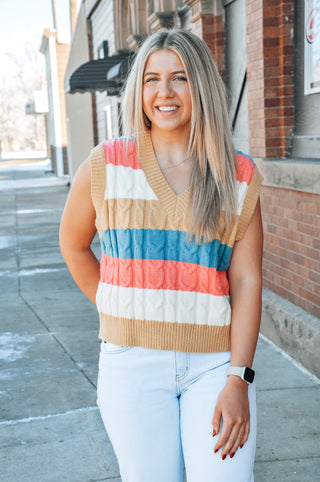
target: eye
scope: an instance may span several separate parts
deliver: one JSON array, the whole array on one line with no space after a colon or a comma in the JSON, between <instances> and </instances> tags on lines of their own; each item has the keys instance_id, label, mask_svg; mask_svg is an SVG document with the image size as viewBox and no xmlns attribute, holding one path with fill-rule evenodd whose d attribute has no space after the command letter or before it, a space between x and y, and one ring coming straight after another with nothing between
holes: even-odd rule
<instances>
[{"instance_id":1,"label":"eye","mask_svg":"<svg viewBox=\"0 0 320 482\"><path fill-rule=\"evenodd\" d=\"M149 77L145 79L145 83L147 83L154 82L158 80L156 77Z\"/></svg>"},{"instance_id":2,"label":"eye","mask_svg":"<svg viewBox=\"0 0 320 482\"><path fill-rule=\"evenodd\" d=\"M188 79L184 76L176 76L178 77L174 77L173 80L176 81L186 82L187 80Z\"/></svg>"}]
</instances>

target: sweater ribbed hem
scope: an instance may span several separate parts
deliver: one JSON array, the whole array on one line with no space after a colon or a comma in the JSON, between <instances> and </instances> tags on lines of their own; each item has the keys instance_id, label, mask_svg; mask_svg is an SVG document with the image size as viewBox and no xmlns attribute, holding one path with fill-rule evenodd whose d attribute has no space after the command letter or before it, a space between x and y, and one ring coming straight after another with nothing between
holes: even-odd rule
<instances>
[{"instance_id":1,"label":"sweater ribbed hem","mask_svg":"<svg viewBox=\"0 0 320 482\"><path fill-rule=\"evenodd\" d=\"M204 353L230 351L230 325L222 326L215 326L179 323L171 323L133 319L119 318L100 313L100 327L99 338L105 341L119 345L128 346L139 346L147 348L185 352L195 352Z\"/></svg>"}]
</instances>

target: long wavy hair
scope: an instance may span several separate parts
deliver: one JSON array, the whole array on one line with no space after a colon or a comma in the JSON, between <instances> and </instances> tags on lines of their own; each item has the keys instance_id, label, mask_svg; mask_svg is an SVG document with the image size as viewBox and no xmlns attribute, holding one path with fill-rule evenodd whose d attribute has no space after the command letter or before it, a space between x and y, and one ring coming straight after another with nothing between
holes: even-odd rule
<instances>
[{"instance_id":1,"label":"long wavy hair","mask_svg":"<svg viewBox=\"0 0 320 482\"><path fill-rule=\"evenodd\" d=\"M133 137L139 141L151 127L150 122L144 113L142 107L143 76L148 58L153 53L161 49L166 49L176 53L183 64L191 94L192 104L191 127L188 151L188 157L194 160L193 170L191 176L189 206L191 210L191 219L188 232L190 236L195 238L196 243L210 242L221 229L221 224L225 228L229 227L235 210L236 202L236 170L237 166L236 157L228 115L225 88L209 49L203 40L188 31L177 29L159 31L148 37L140 48L129 74L125 88L122 105L122 122L124 136Z\"/></svg>"}]
</instances>

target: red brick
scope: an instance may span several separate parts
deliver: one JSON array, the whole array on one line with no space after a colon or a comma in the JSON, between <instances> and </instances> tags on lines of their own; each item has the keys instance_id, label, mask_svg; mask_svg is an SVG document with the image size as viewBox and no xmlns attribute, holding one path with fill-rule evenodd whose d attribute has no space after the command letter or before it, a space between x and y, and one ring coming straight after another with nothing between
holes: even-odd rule
<instances>
[{"instance_id":1,"label":"red brick","mask_svg":"<svg viewBox=\"0 0 320 482\"><path fill-rule=\"evenodd\" d=\"M298 231L311 236L315 238L319 236L319 228L316 226L314 226L307 224L299 222L297 223Z\"/></svg>"},{"instance_id":2,"label":"red brick","mask_svg":"<svg viewBox=\"0 0 320 482\"><path fill-rule=\"evenodd\" d=\"M281 1L280 3L279 0L267 0L267 3L268 7L279 7L277 6L281 5Z\"/></svg>"},{"instance_id":3,"label":"red brick","mask_svg":"<svg viewBox=\"0 0 320 482\"><path fill-rule=\"evenodd\" d=\"M263 31L264 38L278 38L279 36L279 27L277 26L273 26L269 27L265 27Z\"/></svg>"},{"instance_id":4,"label":"red brick","mask_svg":"<svg viewBox=\"0 0 320 482\"><path fill-rule=\"evenodd\" d=\"M304 266L309 269L320 272L320 262L319 262L316 260L305 257L303 263Z\"/></svg>"},{"instance_id":5,"label":"red brick","mask_svg":"<svg viewBox=\"0 0 320 482\"><path fill-rule=\"evenodd\" d=\"M294 111L293 107L285 107L283 111L285 117L286 116L293 116L294 112Z\"/></svg>"},{"instance_id":6,"label":"red brick","mask_svg":"<svg viewBox=\"0 0 320 482\"><path fill-rule=\"evenodd\" d=\"M313 292L308 291L306 290L302 287L298 287L298 294L303 298L320 307L320 296Z\"/></svg>"},{"instance_id":7,"label":"red brick","mask_svg":"<svg viewBox=\"0 0 320 482\"><path fill-rule=\"evenodd\" d=\"M264 7L263 9L263 13L264 19L268 18L269 17L276 17L280 14L279 13L278 7Z\"/></svg>"},{"instance_id":8,"label":"red brick","mask_svg":"<svg viewBox=\"0 0 320 482\"><path fill-rule=\"evenodd\" d=\"M270 137L266 139L266 147L269 148L276 148L281 146L282 144L282 138L280 137L276 137L270 138Z\"/></svg>"},{"instance_id":9,"label":"red brick","mask_svg":"<svg viewBox=\"0 0 320 482\"><path fill-rule=\"evenodd\" d=\"M283 122L283 118L281 117L270 117L272 118L267 117L265 120L265 126L266 128L273 127L278 127L282 126Z\"/></svg>"},{"instance_id":10,"label":"red brick","mask_svg":"<svg viewBox=\"0 0 320 482\"><path fill-rule=\"evenodd\" d=\"M269 98L265 98L264 103L265 107L277 107L279 104L279 99L278 97L274 98L270 97L272 98L267 97Z\"/></svg>"},{"instance_id":11,"label":"red brick","mask_svg":"<svg viewBox=\"0 0 320 482\"><path fill-rule=\"evenodd\" d=\"M297 204L297 208L299 212L300 211L304 213L316 214L316 216L319 212L319 208L317 204L309 202L299 200Z\"/></svg>"},{"instance_id":12,"label":"red brick","mask_svg":"<svg viewBox=\"0 0 320 482\"><path fill-rule=\"evenodd\" d=\"M310 247L297 242L293 240L289 240L288 238L281 238L280 241L280 246L287 250L294 252L315 260L319 260L320 258L320 252L317 250Z\"/></svg>"},{"instance_id":13,"label":"red brick","mask_svg":"<svg viewBox=\"0 0 320 482\"><path fill-rule=\"evenodd\" d=\"M275 106L277 107L268 107L265 109L266 117L273 118L277 117L281 117L281 110L279 106Z\"/></svg>"},{"instance_id":14,"label":"red brick","mask_svg":"<svg viewBox=\"0 0 320 482\"><path fill-rule=\"evenodd\" d=\"M280 76L279 66L277 65L275 66L264 66L264 71L263 69L264 74L264 78L277 78L280 83L280 81L281 77Z\"/></svg>"},{"instance_id":15,"label":"red brick","mask_svg":"<svg viewBox=\"0 0 320 482\"><path fill-rule=\"evenodd\" d=\"M309 273L308 274L309 278L320 286L320 273L318 272L312 271L314 270L309 270Z\"/></svg>"},{"instance_id":16,"label":"red brick","mask_svg":"<svg viewBox=\"0 0 320 482\"><path fill-rule=\"evenodd\" d=\"M288 85L283 87L283 95L287 96L291 96L292 99L293 91L293 85L289 85L288 87ZM291 119L291 123L293 120L294 119Z\"/></svg>"},{"instance_id":17,"label":"red brick","mask_svg":"<svg viewBox=\"0 0 320 482\"><path fill-rule=\"evenodd\" d=\"M263 44L265 49L264 52L269 48L277 48L280 44L280 42L278 36L274 37L268 37L264 36L263 40Z\"/></svg>"},{"instance_id":18,"label":"red brick","mask_svg":"<svg viewBox=\"0 0 320 482\"><path fill-rule=\"evenodd\" d=\"M278 27L278 23L279 21L277 17L264 17L263 20L263 27Z\"/></svg>"},{"instance_id":19,"label":"red brick","mask_svg":"<svg viewBox=\"0 0 320 482\"><path fill-rule=\"evenodd\" d=\"M294 232L293 233L293 240L297 241L299 243L304 244L311 247L313 246L313 238L310 236L300 232L296 231Z\"/></svg>"},{"instance_id":20,"label":"red brick","mask_svg":"<svg viewBox=\"0 0 320 482\"><path fill-rule=\"evenodd\" d=\"M270 56L265 56L264 59L264 64L265 68L272 67L278 67L279 65L279 59L278 57L275 53L274 49L271 49L267 51L267 54Z\"/></svg>"}]
</instances>

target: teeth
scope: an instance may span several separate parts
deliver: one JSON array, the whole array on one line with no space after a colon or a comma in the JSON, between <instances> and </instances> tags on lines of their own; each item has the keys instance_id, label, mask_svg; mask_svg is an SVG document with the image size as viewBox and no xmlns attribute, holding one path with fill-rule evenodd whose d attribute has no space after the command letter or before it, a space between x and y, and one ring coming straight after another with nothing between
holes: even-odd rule
<instances>
[{"instance_id":1,"label":"teeth","mask_svg":"<svg viewBox=\"0 0 320 482\"><path fill-rule=\"evenodd\" d=\"M157 108L161 111L171 111L176 110L179 108L176 106L161 106L163 107L159 107Z\"/></svg>"}]
</instances>

